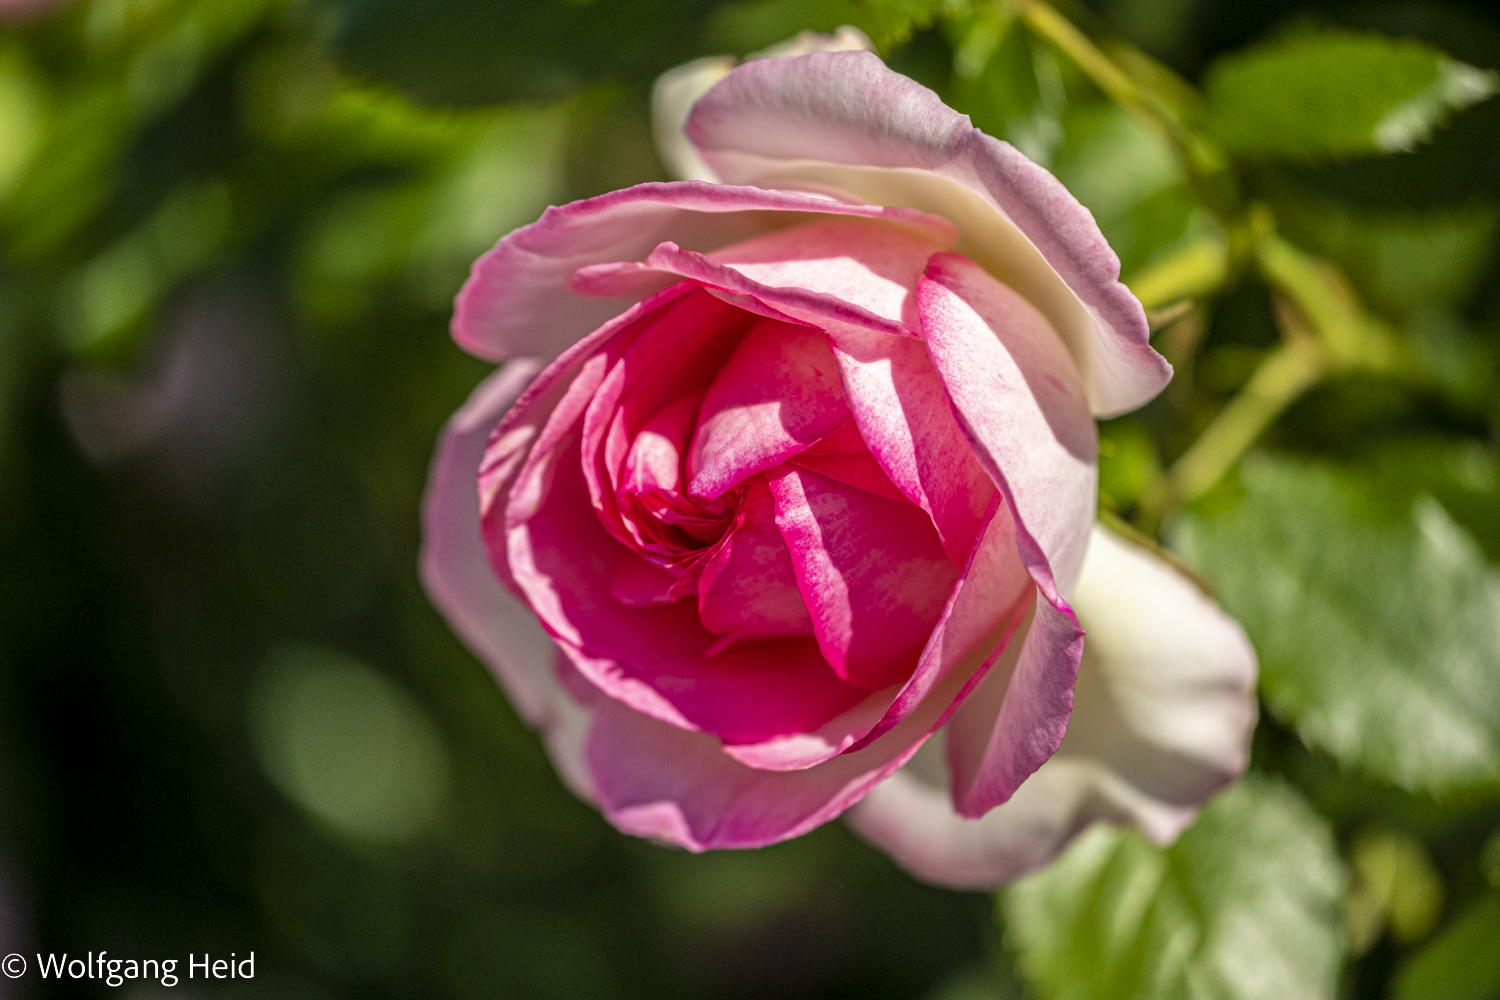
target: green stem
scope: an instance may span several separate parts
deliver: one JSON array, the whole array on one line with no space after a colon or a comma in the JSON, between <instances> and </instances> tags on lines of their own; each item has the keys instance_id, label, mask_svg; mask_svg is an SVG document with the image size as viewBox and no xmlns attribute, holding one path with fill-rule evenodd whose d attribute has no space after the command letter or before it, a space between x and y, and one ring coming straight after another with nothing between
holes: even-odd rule
<instances>
[{"instance_id":1,"label":"green stem","mask_svg":"<svg viewBox=\"0 0 1500 1000\"><path fill-rule=\"evenodd\" d=\"M1278 416L1331 369L1327 352L1314 340L1300 337L1286 340L1272 350L1238 394L1226 405L1163 479L1152 488L1142 502L1143 516L1153 530L1165 515L1203 495L1219 481Z\"/></svg>"},{"instance_id":2,"label":"green stem","mask_svg":"<svg viewBox=\"0 0 1500 1000\"><path fill-rule=\"evenodd\" d=\"M1151 115L1152 110L1140 88L1073 24L1042 0L1013 0L1012 7L1032 30L1051 41L1085 71L1106 94L1118 103Z\"/></svg>"},{"instance_id":3,"label":"green stem","mask_svg":"<svg viewBox=\"0 0 1500 1000\"><path fill-rule=\"evenodd\" d=\"M1302 313L1311 329L1340 365L1388 371L1399 366L1402 353L1398 341L1389 329L1368 314L1341 272L1331 264L1307 253L1270 230L1256 242L1255 261L1263 278L1274 288L1288 297ZM1258 208L1256 214L1263 220L1269 220L1268 210ZM1258 221L1259 227L1269 229L1269 221Z\"/></svg>"},{"instance_id":4,"label":"green stem","mask_svg":"<svg viewBox=\"0 0 1500 1000\"><path fill-rule=\"evenodd\" d=\"M1185 299L1195 299L1216 291L1224 286L1230 274L1230 251L1224 240L1212 236L1191 242L1143 270L1132 275L1126 283L1148 312Z\"/></svg>"}]
</instances>

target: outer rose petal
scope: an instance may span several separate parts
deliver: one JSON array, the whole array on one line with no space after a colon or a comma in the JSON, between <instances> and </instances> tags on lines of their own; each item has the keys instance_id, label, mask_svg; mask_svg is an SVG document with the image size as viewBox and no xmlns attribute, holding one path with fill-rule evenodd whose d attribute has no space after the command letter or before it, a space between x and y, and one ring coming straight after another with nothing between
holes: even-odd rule
<instances>
[{"instance_id":1,"label":"outer rose petal","mask_svg":"<svg viewBox=\"0 0 1500 1000\"><path fill-rule=\"evenodd\" d=\"M479 500L474 479L490 432L535 375L540 365L528 359L517 359L481 383L444 427L432 464L423 503L424 534L418 566L428 594L467 644L493 669L525 720L533 726L546 726L562 693L552 673L553 643L530 610L501 586L488 562L481 536Z\"/></svg>"},{"instance_id":2,"label":"outer rose petal","mask_svg":"<svg viewBox=\"0 0 1500 1000\"><path fill-rule=\"evenodd\" d=\"M778 189L840 191L877 204L915 206L959 222L964 235L957 249L1026 297L1050 320L1082 368L1095 414L1105 417L1134 409L1156 395L1170 378L1171 368L1149 345L1146 319L1138 300L1118 281L1120 264L1089 214L1052 175L1003 142L984 135L926 88L886 68L877 56L863 52L839 52L741 65L695 103L684 130L710 168L727 182Z\"/></svg>"},{"instance_id":3,"label":"outer rose petal","mask_svg":"<svg viewBox=\"0 0 1500 1000\"><path fill-rule=\"evenodd\" d=\"M737 61L731 56L703 57L675 68L659 76L653 86L651 98L653 129L658 155L669 174L678 179L717 182L719 178L698 153L682 131L694 103L735 67Z\"/></svg>"},{"instance_id":4,"label":"outer rose petal","mask_svg":"<svg viewBox=\"0 0 1500 1000\"><path fill-rule=\"evenodd\" d=\"M543 731L556 768L574 793L592 803L595 797L583 765L583 739L591 713L579 706L560 685L552 666L557 653L550 638L526 606L503 588L490 569L480 536L479 499L474 478L490 431L535 375L540 365L529 359L517 359L479 385L443 429L430 471L423 503L423 541L419 561L420 574L428 594L460 636L493 671L527 723Z\"/></svg>"},{"instance_id":5,"label":"outer rose petal","mask_svg":"<svg viewBox=\"0 0 1500 1000\"><path fill-rule=\"evenodd\" d=\"M1076 368L1048 329L1045 319L1025 300L959 254L935 254L917 290L922 332L933 366L978 461L1004 495L1017 523L1018 545L1022 559L1045 594L1055 603L1070 591L1083 558L1093 520L1097 478L1097 432L1088 411Z\"/></svg>"},{"instance_id":6,"label":"outer rose petal","mask_svg":"<svg viewBox=\"0 0 1500 1000\"><path fill-rule=\"evenodd\" d=\"M456 301L451 333L461 348L490 361L518 355L550 359L621 312L625 305L659 289L660 284L609 292L613 300L578 295L568 284L575 271L592 264L642 260L662 242L670 240L691 251L708 251L793 224L830 216L851 216L888 220L929 234L933 240L947 244L953 237L952 223L916 210L850 203L849 199L691 181L643 184L545 211L539 221L511 232L476 262Z\"/></svg>"},{"instance_id":7,"label":"outer rose petal","mask_svg":"<svg viewBox=\"0 0 1500 1000\"><path fill-rule=\"evenodd\" d=\"M1191 821L1202 801L1244 771L1255 718L1255 657L1239 626L1180 574L1149 552L1097 528L1075 599L1081 621L1090 629L1078 683L1074 714L1061 748L1004 803L978 819L962 819L950 805L933 747L873 791L848 817L855 829L920 879L954 888L987 889L1046 863L1078 832L1097 819L1133 825L1159 844L1169 842Z\"/></svg>"},{"instance_id":8,"label":"outer rose petal","mask_svg":"<svg viewBox=\"0 0 1500 1000\"><path fill-rule=\"evenodd\" d=\"M947 744L954 807L965 817L976 818L1008 800L1023 783L1053 755L1063 741L1074 702L1076 674L1082 657L1084 633L1070 613L1063 614L1038 590L1033 615L1025 634L1013 638L1001 659L958 710L949 726Z\"/></svg>"},{"instance_id":9,"label":"outer rose petal","mask_svg":"<svg viewBox=\"0 0 1500 1000\"><path fill-rule=\"evenodd\" d=\"M653 85L652 100L653 129L659 157L672 176L684 180L719 181L718 177L683 134L683 127L694 103L735 67L737 61L728 56L703 58L675 68L661 75ZM781 43L747 56L747 60L774 58L808 54L813 52L871 50L875 47L860 29L845 25L828 34L805 31Z\"/></svg>"}]
</instances>

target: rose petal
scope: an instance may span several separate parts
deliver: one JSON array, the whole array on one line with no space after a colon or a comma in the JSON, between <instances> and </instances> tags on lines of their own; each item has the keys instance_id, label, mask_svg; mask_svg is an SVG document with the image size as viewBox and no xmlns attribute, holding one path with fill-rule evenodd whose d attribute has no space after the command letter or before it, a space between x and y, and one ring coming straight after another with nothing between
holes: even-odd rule
<instances>
[{"instance_id":1,"label":"rose petal","mask_svg":"<svg viewBox=\"0 0 1500 1000\"><path fill-rule=\"evenodd\" d=\"M1031 301L1063 337L1084 375L1094 413L1108 417L1138 407L1158 393L1170 377L1171 368L1148 344L1148 326L1140 303L1119 281L1119 263L1091 216L1054 177L1005 143L984 135L925 87L890 70L872 53L841 52L741 65L694 104L685 131L711 169L729 183L784 189L841 191L878 204L913 206L954 220L963 230L958 249Z\"/></svg>"},{"instance_id":2,"label":"rose petal","mask_svg":"<svg viewBox=\"0 0 1500 1000\"><path fill-rule=\"evenodd\" d=\"M754 323L707 390L689 457L690 496L713 500L735 485L792 457L848 420L836 366L824 334L806 327L765 319Z\"/></svg>"},{"instance_id":3,"label":"rose petal","mask_svg":"<svg viewBox=\"0 0 1500 1000\"><path fill-rule=\"evenodd\" d=\"M1041 315L1022 298L959 254L935 254L918 290L923 342L977 460L1002 491L1017 523L1018 546L1023 560L1045 594L1054 601L1071 590L1084 555L1093 519L1097 477L1097 433L1084 398L1078 372Z\"/></svg>"},{"instance_id":4,"label":"rose petal","mask_svg":"<svg viewBox=\"0 0 1500 1000\"><path fill-rule=\"evenodd\" d=\"M976 458L954 416L948 396L933 368L924 343L861 332L844 332L832 338L844 388L860 434L887 477L907 499L929 513L951 559L961 566L988 520L997 489Z\"/></svg>"},{"instance_id":5,"label":"rose petal","mask_svg":"<svg viewBox=\"0 0 1500 1000\"><path fill-rule=\"evenodd\" d=\"M1072 720L1061 748L1004 803L978 819L962 819L953 809L940 772L919 759L935 752L932 743L906 768L889 778L848 815L851 826L917 877L936 884L965 889L989 889L1046 863L1078 832L1097 819L1133 825L1157 843L1168 843L1189 823L1202 801L1245 769L1255 716L1255 657L1239 626L1166 562L1101 528L1095 531L1076 596L1080 619L1089 629Z\"/></svg>"},{"instance_id":6,"label":"rose petal","mask_svg":"<svg viewBox=\"0 0 1500 1000\"><path fill-rule=\"evenodd\" d=\"M1010 798L1026 779L1053 755L1063 740L1074 701L1074 685L1083 649L1084 632L1070 613L1058 609L1038 587L1034 613L1021 642L1013 638L1004 655L957 710L947 729L947 751L955 810L965 817L978 817Z\"/></svg>"},{"instance_id":7,"label":"rose petal","mask_svg":"<svg viewBox=\"0 0 1500 1000\"><path fill-rule=\"evenodd\" d=\"M940 683L956 670L972 672L979 662L981 674L1005 650L1013 632L1030 611L1033 586L1016 553L1013 527L1003 506L995 510L950 594L910 677L904 683L872 693L863 703L813 733L767 741L765 745L725 748L731 755L757 768L784 769L812 766L843 752L861 750L887 733L918 708ZM972 689L966 686L951 707L956 708Z\"/></svg>"},{"instance_id":8,"label":"rose petal","mask_svg":"<svg viewBox=\"0 0 1500 1000\"><path fill-rule=\"evenodd\" d=\"M555 720L565 699L551 672L552 642L530 611L499 583L486 560L480 534L480 505L475 479L488 437L498 421L532 379L540 365L528 359L516 359L481 383L444 427L432 464L422 505L424 533L419 563L422 580L430 597L464 641L496 675L526 722L543 729Z\"/></svg>"},{"instance_id":9,"label":"rose petal","mask_svg":"<svg viewBox=\"0 0 1500 1000\"><path fill-rule=\"evenodd\" d=\"M693 104L736 65L736 59L728 56L709 56L676 67L660 75L653 85L651 99L653 132L659 159L674 179L714 182L720 179L701 157L682 131Z\"/></svg>"},{"instance_id":10,"label":"rose petal","mask_svg":"<svg viewBox=\"0 0 1500 1000\"><path fill-rule=\"evenodd\" d=\"M907 760L929 734L946 719L951 703L980 667L978 656L952 672L923 704L883 738L860 751L842 754L815 766L794 770L757 770L728 756L711 737L679 730L615 703L606 703L595 713L586 749L590 780L608 820L628 834L669 841L695 852L709 849L757 847L798 836L839 815Z\"/></svg>"},{"instance_id":11,"label":"rose petal","mask_svg":"<svg viewBox=\"0 0 1500 1000\"><path fill-rule=\"evenodd\" d=\"M702 571L699 586L699 610L701 623L710 631L738 640L814 635L812 621L798 591L791 557L776 525L774 500L763 476L753 476L741 498L739 512L742 519Z\"/></svg>"},{"instance_id":12,"label":"rose petal","mask_svg":"<svg viewBox=\"0 0 1500 1000\"><path fill-rule=\"evenodd\" d=\"M1147 550L1103 528L1095 529L1073 604L1088 632L1074 715L1063 750L1072 754L1098 758L1144 793L1162 802L1194 806L1244 771L1248 763L1249 741L1256 719L1256 656L1240 626L1184 575Z\"/></svg>"},{"instance_id":13,"label":"rose petal","mask_svg":"<svg viewBox=\"0 0 1500 1000\"><path fill-rule=\"evenodd\" d=\"M652 120L658 156L675 179L714 181L720 180L702 159L683 133L683 127L693 104L736 65L733 57L719 56L700 59L670 70L657 78L652 91ZM747 60L793 56L822 51L874 50L871 40L859 29L844 25L829 34L806 31L773 46L748 55Z\"/></svg>"},{"instance_id":14,"label":"rose petal","mask_svg":"<svg viewBox=\"0 0 1500 1000\"><path fill-rule=\"evenodd\" d=\"M1169 841L1190 822L1195 810L1173 807L1148 798L1097 761L1065 757L1059 753L1028 778L1011 799L976 820L955 813L948 790L923 781L902 768L880 785L845 816L854 830L916 878L935 885L962 890L987 891L1040 867L1057 856L1075 835L1099 819L1166 834L1152 839ZM939 752L940 745L923 749Z\"/></svg>"},{"instance_id":15,"label":"rose petal","mask_svg":"<svg viewBox=\"0 0 1500 1000\"><path fill-rule=\"evenodd\" d=\"M497 503L485 514L483 539L493 553L499 550L532 610L563 647L580 673L609 697L675 726L714 733L730 742L756 743L790 734L812 732L861 701L865 693L841 680L826 666L813 639L746 642L709 656L708 651L720 639L701 625L695 602L681 601L665 606L627 607L615 599L611 586L620 545L606 532L589 501L579 461L578 434L570 440L560 435L551 454L532 453L517 480L510 505L502 514Z\"/></svg>"},{"instance_id":16,"label":"rose petal","mask_svg":"<svg viewBox=\"0 0 1500 1000\"><path fill-rule=\"evenodd\" d=\"M907 497L894 486L880 465L867 451L862 448L856 452L811 454L811 450L803 452L791 459L790 464L896 502L907 502Z\"/></svg>"},{"instance_id":17,"label":"rose petal","mask_svg":"<svg viewBox=\"0 0 1500 1000\"><path fill-rule=\"evenodd\" d=\"M690 181L644 184L547 210L537 222L513 231L476 262L456 301L452 330L456 343L469 352L492 361L515 355L551 358L619 313L623 303L580 296L569 287L569 278L582 267L612 261L639 261L666 239L693 250L713 250L789 224L834 215L888 220L927 233L946 246L954 231L950 222L918 211L864 204L823 196ZM628 299L640 298L659 289L650 287L622 293Z\"/></svg>"},{"instance_id":18,"label":"rose petal","mask_svg":"<svg viewBox=\"0 0 1500 1000\"><path fill-rule=\"evenodd\" d=\"M619 497L629 454L646 425L683 394L704 391L754 318L690 285L683 289L671 289L645 301L665 303L660 309L641 319L633 341L613 343L588 363L589 369L608 368L584 389L588 397L582 423L582 451L589 496L607 530L622 543L665 562L689 554L701 545L690 533L670 531L661 519L645 513L647 505ZM684 509L684 515L711 520L711 511Z\"/></svg>"},{"instance_id":19,"label":"rose petal","mask_svg":"<svg viewBox=\"0 0 1500 1000\"><path fill-rule=\"evenodd\" d=\"M825 294L854 305L912 331L916 329L913 293L931 255L952 248L954 240L936 240L926 233L897 225L862 219L832 219L807 223L746 240L706 255L719 264L728 265L758 284L778 288L797 288Z\"/></svg>"},{"instance_id":20,"label":"rose petal","mask_svg":"<svg viewBox=\"0 0 1500 1000\"><path fill-rule=\"evenodd\" d=\"M1034 587L1017 554L1013 521L1004 507L996 504L983 533L974 546L911 675L889 704L881 720L862 736L856 747L879 737L911 713L954 668L976 652L988 659L998 659L1009 647L1015 632L1029 613ZM965 688L959 703L973 692Z\"/></svg>"},{"instance_id":21,"label":"rose petal","mask_svg":"<svg viewBox=\"0 0 1500 1000\"><path fill-rule=\"evenodd\" d=\"M803 602L809 610L823 655L837 675L866 690L874 690L909 678L958 576L958 568L948 559L926 513L909 504L894 502L803 469L783 465L767 474L776 506L775 519L791 556Z\"/></svg>"},{"instance_id":22,"label":"rose petal","mask_svg":"<svg viewBox=\"0 0 1500 1000\"><path fill-rule=\"evenodd\" d=\"M654 490L680 490L683 462L698 415L703 395L695 390L677 398L650 417L635 436L625 460L620 487L628 492L645 493Z\"/></svg>"},{"instance_id":23,"label":"rose petal","mask_svg":"<svg viewBox=\"0 0 1500 1000\"><path fill-rule=\"evenodd\" d=\"M830 294L795 285L767 285L754 280L732 266L719 263L706 255L680 249L675 243L667 242L658 246L638 268L666 272L698 282L727 302L769 318L796 322L827 331L844 328L869 329L895 336L906 336L912 333L899 319L880 315L861 305Z\"/></svg>"}]
</instances>

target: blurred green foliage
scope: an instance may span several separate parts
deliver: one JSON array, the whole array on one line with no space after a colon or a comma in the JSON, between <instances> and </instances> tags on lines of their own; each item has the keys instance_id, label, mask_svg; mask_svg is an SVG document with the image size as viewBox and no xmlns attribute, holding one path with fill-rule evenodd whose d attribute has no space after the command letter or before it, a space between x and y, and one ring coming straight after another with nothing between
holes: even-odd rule
<instances>
[{"instance_id":1,"label":"blurred green foliage","mask_svg":"<svg viewBox=\"0 0 1500 1000\"><path fill-rule=\"evenodd\" d=\"M1211 67L1205 82L1207 127L1230 153L1251 158L1313 161L1379 153L1408 152L1432 137L1432 130L1451 114L1493 95L1500 84L1495 75L1457 61L1422 43L1348 31L1303 30L1225 57Z\"/></svg>"},{"instance_id":2,"label":"blurred green foliage","mask_svg":"<svg viewBox=\"0 0 1500 1000\"><path fill-rule=\"evenodd\" d=\"M1392 491L1316 467L1258 455L1241 468L1242 497L1228 510L1194 514L1179 522L1173 546L1217 583L1220 599L1245 627L1263 660L1261 687L1269 708L1308 742L1346 764L1403 788L1441 793L1478 785L1500 785L1500 685L1495 684L1495 657L1500 654L1500 571L1488 565L1477 544L1434 498L1424 494L1404 510L1390 503Z\"/></svg>"},{"instance_id":3,"label":"blurred green foliage","mask_svg":"<svg viewBox=\"0 0 1500 1000\"><path fill-rule=\"evenodd\" d=\"M1338 906L1345 879L1327 826L1296 793L1268 779L1250 777L1206 806L1195 824L1169 848L1154 847L1138 834L1099 826L1080 837L1062 858L1043 871L1018 881L1000 894L1007 927L1029 980L1048 997L1223 997L1319 998L1333 995L1340 962Z\"/></svg>"},{"instance_id":4,"label":"blurred green foliage","mask_svg":"<svg viewBox=\"0 0 1500 1000\"><path fill-rule=\"evenodd\" d=\"M1425 0L1380 4L1131 0L1060 6L1094 54L1048 30L1036 4L946 0L554 0L533 4L375 0L81 0L0 31L0 887L14 949L156 955L257 950L258 976L223 995L282 997L1287 997L1493 998L1500 875L1499 557L1500 171L1500 22L1479 7ZM1244 623L1262 658L1264 707L1250 779L1220 799L1169 849L1117 830L1091 830L1055 865L989 900L919 887L835 825L766 851L693 857L621 838L566 791L494 683L429 608L414 575L419 495L436 430L488 370L447 341L447 310L474 256L548 205L663 176L651 148L646 94L655 73L698 55L751 52L802 30L849 23L868 30L892 63L1055 172L1094 213L1158 325L1153 341L1178 370L1161 399L1101 427L1101 507L1172 540ZM1330 338L1330 355L1228 453L1223 481L1177 513L1163 487L1294 343ZM87 981L37 995L99 995Z\"/></svg>"}]
</instances>

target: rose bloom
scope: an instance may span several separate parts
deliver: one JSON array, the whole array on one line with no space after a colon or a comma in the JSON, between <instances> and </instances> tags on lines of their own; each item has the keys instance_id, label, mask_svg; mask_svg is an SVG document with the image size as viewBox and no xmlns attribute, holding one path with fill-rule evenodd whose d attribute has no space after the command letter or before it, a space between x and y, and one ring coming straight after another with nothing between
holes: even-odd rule
<instances>
[{"instance_id":1,"label":"rose bloom","mask_svg":"<svg viewBox=\"0 0 1500 1000\"><path fill-rule=\"evenodd\" d=\"M506 365L476 390L442 434L425 503L423 579L438 608L502 682L523 717L542 732L562 778L620 830L697 850L764 845L797 836L849 810L854 828L920 878L955 887L990 887L1047 861L1093 819L1133 824L1157 842L1175 838L1203 800L1244 769L1254 717L1254 656L1239 628L1177 570L1144 548L1096 526L1096 419L1143 405L1168 382L1171 367L1149 346L1147 320L1091 216L1051 175L867 53L857 32L829 37L803 36L768 59L700 61L662 78L655 93L663 158L688 181L644 184L547 211L480 258L458 299L452 332L464 350Z\"/></svg>"}]
</instances>

